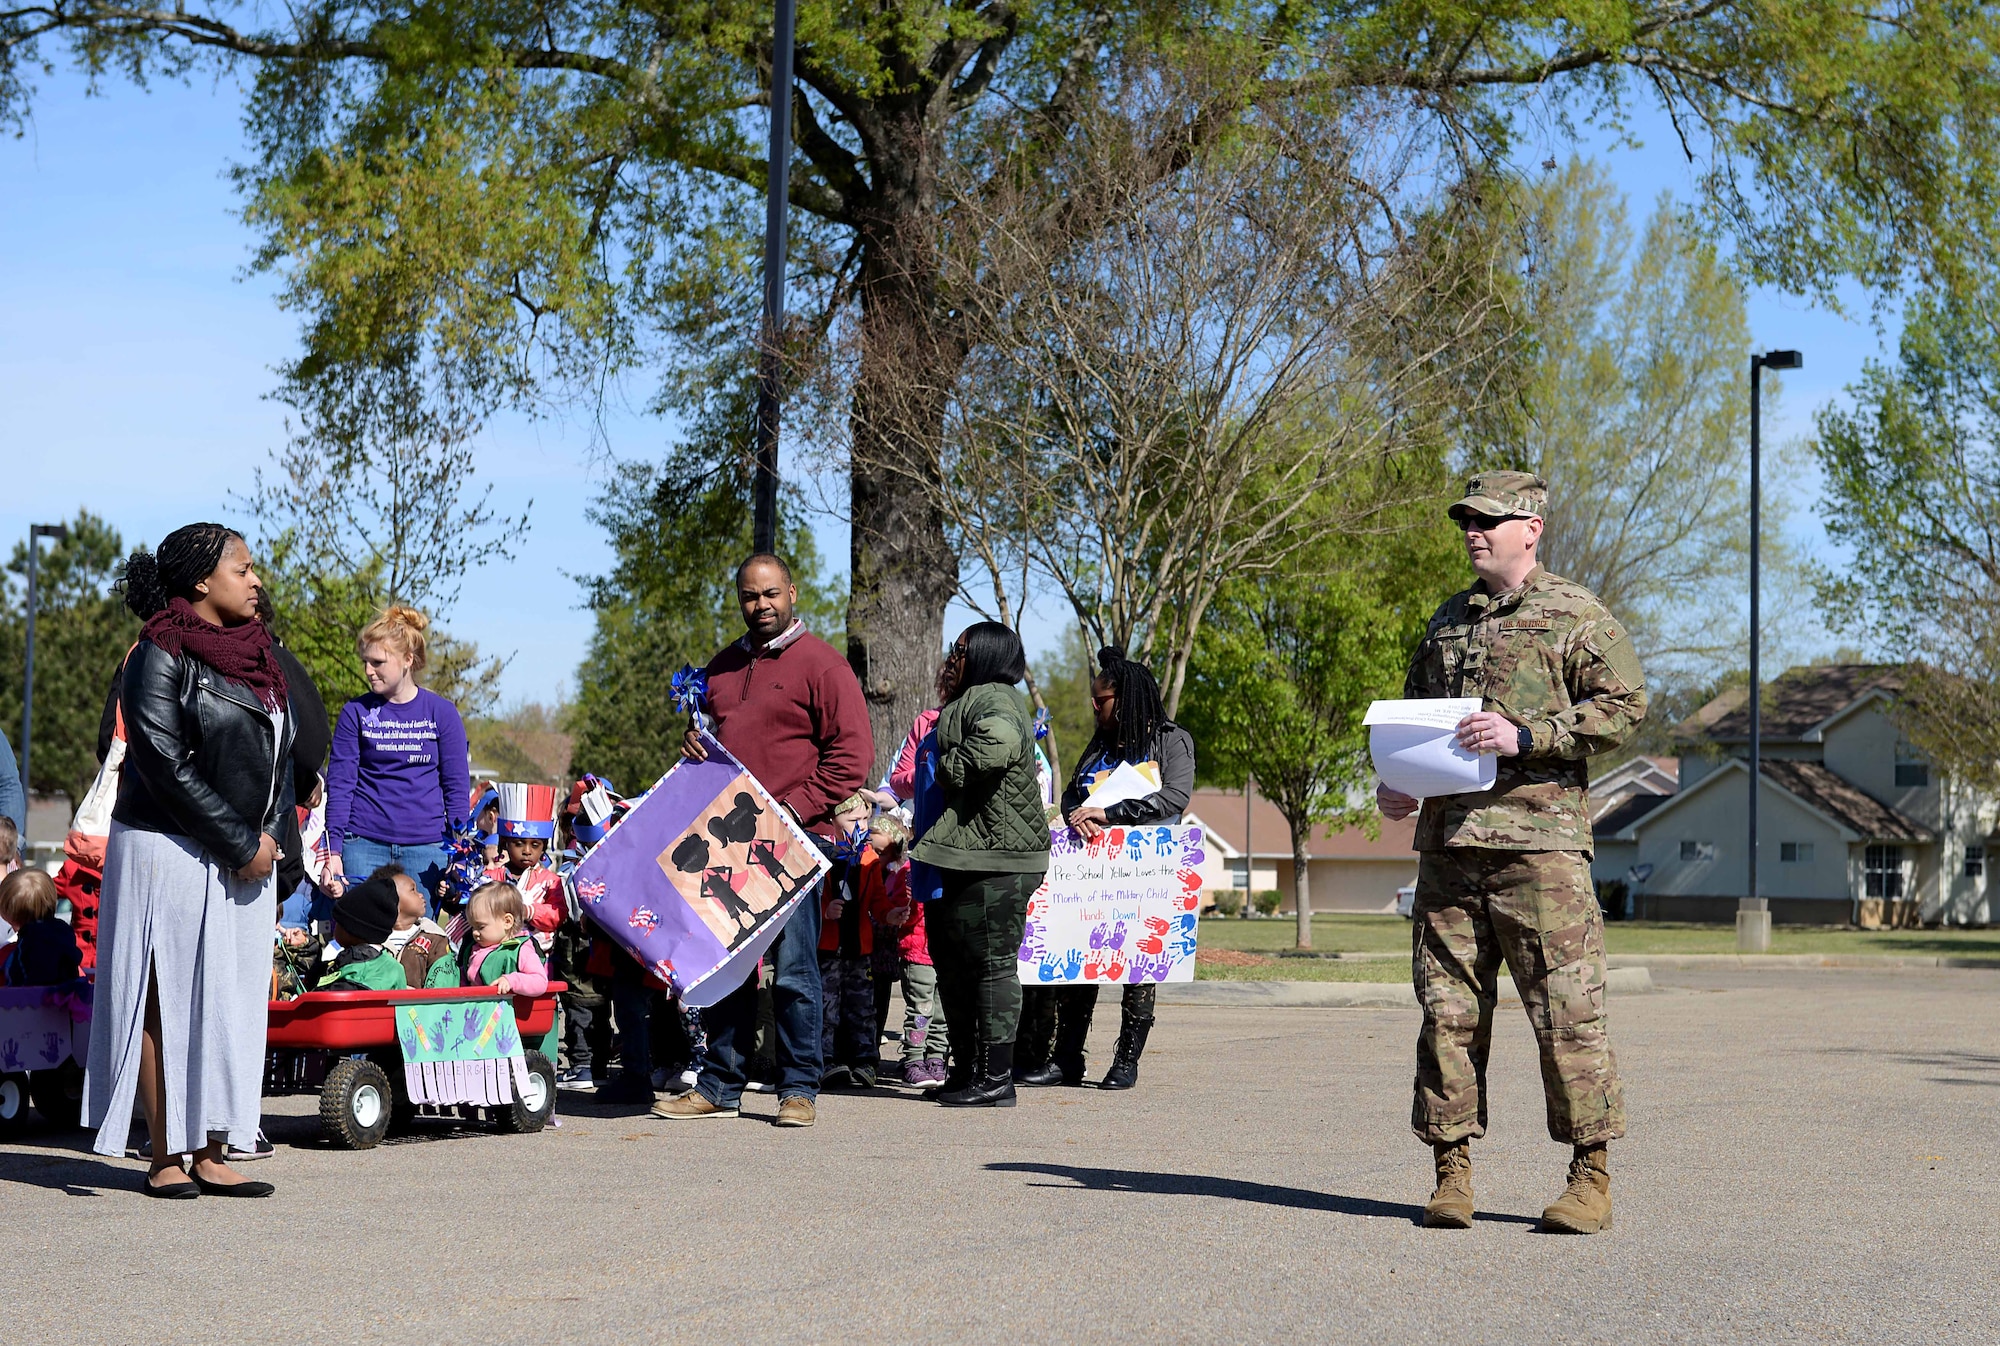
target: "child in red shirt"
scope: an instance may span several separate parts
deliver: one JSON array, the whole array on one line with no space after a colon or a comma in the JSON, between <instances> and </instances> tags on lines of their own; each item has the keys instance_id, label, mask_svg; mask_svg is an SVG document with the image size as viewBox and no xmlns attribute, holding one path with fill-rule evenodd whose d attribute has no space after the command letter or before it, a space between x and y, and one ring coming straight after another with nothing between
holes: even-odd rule
<instances>
[{"instance_id":1,"label":"child in red shirt","mask_svg":"<svg viewBox=\"0 0 2000 1346\"><path fill-rule=\"evenodd\" d=\"M818 950L823 984L822 1018L823 1088L875 1086L879 1056L872 961L876 925L886 923L889 909L884 853L875 843L892 844L877 822L857 858L836 866L822 890L822 931Z\"/></svg>"}]
</instances>

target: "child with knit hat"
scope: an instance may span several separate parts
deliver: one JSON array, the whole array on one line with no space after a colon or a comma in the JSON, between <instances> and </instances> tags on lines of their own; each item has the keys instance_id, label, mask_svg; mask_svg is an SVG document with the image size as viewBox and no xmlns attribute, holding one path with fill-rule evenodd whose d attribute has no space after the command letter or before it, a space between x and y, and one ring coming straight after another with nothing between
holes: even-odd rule
<instances>
[{"instance_id":1,"label":"child with knit hat","mask_svg":"<svg viewBox=\"0 0 2000 1346\"><path fill-rule=\"evenodd\" d=\"M340 952L314 990L404 990L409 986L400 960L382 946L395 929L401 899L392 879L374 876L346 889L334 905L334 933Z\"/></svg>"}]
</instances>

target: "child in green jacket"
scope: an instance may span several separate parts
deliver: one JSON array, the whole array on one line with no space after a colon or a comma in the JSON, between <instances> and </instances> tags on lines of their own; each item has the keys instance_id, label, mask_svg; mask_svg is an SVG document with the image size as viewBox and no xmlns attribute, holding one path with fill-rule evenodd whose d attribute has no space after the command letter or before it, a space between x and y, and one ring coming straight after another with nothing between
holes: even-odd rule
<instances>
[{"instance_id":1,"label":"child in green jacket","mask_svg":"<svg viewBox=\"0 0 2000 1346\"><path fill-rule=\"evenodd\" d=\"M381 946L395 929L400 897L392 879L372 877L347 889L334 905L334 935L341 951L315 989L319 991L404 990L409 986L400 960Z\"/></svg>"}]
</instances>

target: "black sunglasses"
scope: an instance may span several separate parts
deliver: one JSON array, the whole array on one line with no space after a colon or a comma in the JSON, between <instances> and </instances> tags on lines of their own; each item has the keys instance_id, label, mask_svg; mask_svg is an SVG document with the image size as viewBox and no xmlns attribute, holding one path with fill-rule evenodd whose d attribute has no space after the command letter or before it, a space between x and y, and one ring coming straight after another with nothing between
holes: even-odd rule
<instances>
[{"instance_id":1,"label":"black sunglasses","mask_svg":"<svg viewBox=\"0 0 2000 1346\"><path fill-rule=\"evenodd\" d=\"M1520 516L1494 516L1465 512L1460 514L1459 519L1462 530L1490 532L1502 524Z\"/></svg>"}]
</instances>

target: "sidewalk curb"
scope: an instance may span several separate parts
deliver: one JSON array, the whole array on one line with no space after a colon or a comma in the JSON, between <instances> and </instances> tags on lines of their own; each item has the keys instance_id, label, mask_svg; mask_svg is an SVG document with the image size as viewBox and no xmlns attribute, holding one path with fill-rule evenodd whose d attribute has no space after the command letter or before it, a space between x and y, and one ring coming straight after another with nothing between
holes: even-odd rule
<instances>
[{"instance_id":1,"label":"sidewalk curb","mask_svg":"<svg viewBox=\"0 0 2000 1346\"><path fill-rule=\"evenodd\" d=\"M1416 1008L1418 1001L1409 983L1358 983L1279 981L1202 981L1159 985L1158 1003L1251 1008L1303 1007L1308 1008ZM1607 991L1621 995L1650 993L1657 990L1648 968L1615 968L1607 974ZM1498 989L1501 1001L1520 999L1511 978L1501 977Z\"/></svg>"},{"instance_id":2,"label":"sidewalk curb","mask_svg":"<svg viewBox=\"0 0 2000 1346\"><path fill-rule=\"evenodd\" d=\"M1607 961L1610 968L1809 968L1850 969L1945 968L2000 969L2000 956L1854 954L1609 954ZM1354 952L1315 954L1280 951L1272 955L1282 960L1315 958L1338 962L1367 962L1409 959L1406 951L1374 953Z\"/></svg>"},{"instance_id":3,"label":"sidewalk curb","mask_svg":"<svg viewBox=\"0 0 2000 1346\"><path fill-rule=\"evenodd\" d=\"M1948 968L2000 968L2000 957L1960 957L1945 955L1799 954L1624 954L1610 956L1607 961L1611 968L1810 968L1847 969Z\"/></svg>"}]
</instances>

